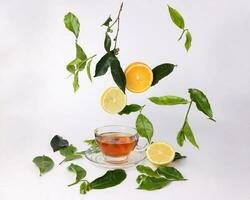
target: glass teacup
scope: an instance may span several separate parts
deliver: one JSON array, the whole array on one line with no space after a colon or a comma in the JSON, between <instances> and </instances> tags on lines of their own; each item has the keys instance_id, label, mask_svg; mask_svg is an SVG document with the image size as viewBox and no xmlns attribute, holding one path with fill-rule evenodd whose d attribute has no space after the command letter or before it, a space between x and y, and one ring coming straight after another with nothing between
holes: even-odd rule
<instances>
[{"instance_id":1,"label":"glass teacup","mask_svg":"<svg viewBox=\"0 0 250 200\"><path fill-rule=\"evenodd\" d=\"M109 125L111 126L106 126L95 129L95 139L106 161L112 163L122 163L127 162L128 157L131 152L135 150L140 151L146 150L145 149L147 145L147 144L142 147L138 146L139 135L138 134L135 128L125 126L113 125Z\"/></svg>"}]
</instances>

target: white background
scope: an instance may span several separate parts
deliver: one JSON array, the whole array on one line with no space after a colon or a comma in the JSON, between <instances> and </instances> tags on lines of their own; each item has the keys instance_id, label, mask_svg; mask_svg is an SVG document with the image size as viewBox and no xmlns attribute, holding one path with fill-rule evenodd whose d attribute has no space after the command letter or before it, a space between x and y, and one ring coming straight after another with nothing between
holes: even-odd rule
<instances>
[{"instance_id":1,"label":"white background","mask_svg":"<svg viewBox=\"0 0 250 200\"><path fill-rule=\"evenodd\" d=\"M105 190L91 191L84 197L80 195L78 185L71 188L65 186L74 180L74 175L66 170L68 163L58 167L57 164L62 158L52 151L48 143L55 133L66 138L80 149L85 149L82 140L93 137L94 128L109 124L121 124L133 126L136 116L121 117L105 113L101 108L99 102L100 96L107 87L114 85L110 76L96 78L91 85L84 71L80 76L80 90L74 95L72 88L71 81L65 68L66 64L73 59L75 54L73 34L66 30L63 23L63 17L69 10L77 15L81 23L81 31L79 41L89 55L97 54L94 64L104 54L103 43L105 29L100 26L110 13L115 17L121 1L109 0L98 1L88 0L45 0L41 1L27 0L0 0L0 7L0 158L0 200L23 199L27 200L82 199L108 199L112 198L123 199L175 199L232 200L236 199L245 200L250 199L249 181L250 177L250 122L249 118L250 112L249 41L250 29L250 2L246 0L175 1L125 0L122 14L119 40L118 45L121 49L119 57L123 68L133 61L142 61L153 67L166 61L179 65L170 76L143 94L128 93L129 103L147 104L144 112L153 122L155 129L154 139L170 142L180 152L188 156L186 160L179 161L175 165L189 181L174 183L161 190L150 192L136 190L135 178L137 174L133 168L128 171L128 178L119 186ZM210 121L193 107L190 116L190 123L201 150L196 150L187 142L183 148L177 147L175 137L182 124L187 106L161 107L152 104L145 99L151 96L176 95L188 98L187 90L191 87L200 88L209 98L217 123ZM189 53L185 52L183 41L177 42L180 30L173 25L166 10L167 3L176 8L182 13L193 36L193 44ZM56 164L54 169L42 177L38 177L38 171L32 162L33 157L45 154L51 156ZM93 166L85 160L75 161L88 171L87 179L92 180L106 171Z\"/></svg>"}]
</instances>

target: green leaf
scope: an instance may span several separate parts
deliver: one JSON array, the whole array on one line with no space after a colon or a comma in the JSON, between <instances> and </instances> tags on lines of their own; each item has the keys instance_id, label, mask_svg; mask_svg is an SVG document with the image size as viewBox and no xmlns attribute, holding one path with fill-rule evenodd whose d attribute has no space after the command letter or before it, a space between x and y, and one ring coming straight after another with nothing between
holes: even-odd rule
<instances>
[{"instance_id":1,"label":"green leaf","mask_svg":"<svg viewBox=\"0 0 250 200\"><path fill-rule=\"evenodd\" d=\"M82 60L78 58L75 58L74 60L70 62L67 66L67 69L70 73L75 74L76 70L77 69L80 64L81 66Z\"/></svg>"},{"instance_id":2,"label":"green leaf","mask_svg":"<svg viewBox=\"0 0 250 200\"><path fill-rule=\"evenodd\" d=\"M80 153L71 154L67 155L59 164L60 165L65 162L66 162L78 159L82 158L82 154L84 154L84 152L78 152Z\"/></svg>"},{"instance_id":3,"label":"green leaf","mask_svg":"<svg viewBox=\"0 0 250 200\"><path fill-rule=\"evenodd\" d=\"M109 35L107 34L109 33L106 33L104 43L104 47L107 52L110 52L111 44L111 39Z\"/></svg>"},{"instance_id":4,"label":"green leaf","mask_svg":"<svg viewBox=\"0 0 250 200\"><path fill-rule=\"evenodd\" d=\"M40 177L41 176L45 173L49 171L53 168L54 164L53 160L49 157L44 155L43 156L39 156L34 158L33 161L39 169L40 173Z\"/></svg>"},{"instance_id":5,"label":"green leaf","mask_svg":"<svg viewBox=\"0 0 250 200\"><path fill-rule=\"evenodd\" d=\"M182 147L184 143L185 139L185 135L183 129L184 128L182 128L177 135L177 141L178 145Z\"/></svg>"},{"instance_id":6,"label":"green leaf","mask_svg":"<svg viewBox=\"0 0 250 200\"><path fill-rule=\"evenodd\" d=\"M68 64L66 68L70 73L75 74L75 70L76 70L74 65L70 65Z\"/></svg>"},{"instance_id":7,"label":"green leaf","mask_svg":"<svg viewBox=\"0 0 250 200\"><path fill-rule=\"evenodd\" d=\"M138 189L152 191L150 190L155 190L160 189L164 187L170 183L172 181L170 181L165 178L160 178L162 177L156 178L158 177L152 177L148 176L142 179L140 184L139 185Z\"/></svg>"},{"instance_id":8,"label":"green leaf","mask_svg":"<svg viewBox=\"0 0 250 200\"><path fill-rule=\"evenodd\" d=\"M172 20L175 25L181 29L184 29L185 27L184 19L183 18L179 12L175 9L169 6L168 7L169 13Z\"/></svg>"},{"instance_id":9,"label":"green leaf","mask_svg":"<svg viewBox=\"0 0 250 200\"><path fill-rule=\"evenodd\" d=\"M84 144L85 143L90 146L93 147L97 147L98 146L95 139L90 139L88 140L84 140Z\"/></svg>"},{"instance_id":10,"label":"green leaf","mask_svg":"<svg viewBox=\"0 0 250 200\"><path fill-rule=\"evenodd\" d=\"M105 26L109 27L110 22L112 21L111 16L109 16L102 25Z\"/></svg>"},{"instance_id":11,"label":"green leaf","mask_svg":"<svg viewBox=\"0 0 250 200\"><path fill-rule=\"evenodd\" d=\"M181 134L181 136L179 136L180 137L184 137L184 139L187 138L195 147L199 148L199 147L195 139L192 131L189 125L188 121L185 121L183 126L178 135ZM179 142L177 143L181 146L183 146L183 142L185 141L181 141L179 144ZM178 142L178 137L177 135L177 140ZM181 138L180 140L182 140Z\"/></svg>"},{"instance_id":12,"label":"green leaf","mask_svg":"<svg viewBox=\"0 0 250 200\"><path fill-rule=\"evenodd\" d=\"M195 103L198 110L202 112L210 118L208 119L215 121L213 118L213 113L211 109L210 104L207 98L203 92L197 89L191 88L189 89L190 97Z\"/></svg>"},{"instance_id":13,"label":"green leaf","mask_svg":"<svg viewBox=\"0 0 250 200\"><path fill-rule=\"evenodd\" d=\"M76 58L81 60L81 62L76 65L77 69L80 71L81 71L85 68L86 64L87 56L81 47L76 43Z\"/></svg>"},{"instance_id":14,"label":"green leaf","mask_svg":"<svg viewBox=\"0 0 250 200\"><path fill-rule=\"evenodd\" d=\"M100 76L104 75L107 71L109 67L111 67L112 62L115 62L113 61L118 59L110 52L109 52L107 53L100 59L96 65L95 73L94 77Z\"/></svg>"},{"instance_id":15,"label":"green leaf","mask_svg":"<svg viewBox=\"0 0 250 200\"><path fill-rule=\"evenodd\" d=\"M72 163L70 166L68 166L69 171L74 172L76 175L76 179L74 183L67 185L70 186L74 185L78 183L86 176L86 172L85 169L84 169L81 167Z\"/></svg>"},{"instance_id":16,"label":"green leaf","mask_svg":"<svg viewBox=\"0 0 250 200\"><path fill-rule=\"evenodd\" d=\"M162 96L160 97L150 97L149 100L154 103L158 105L172 105L185 104L189 103L189 101L181 97L173 96Z\"/></svg>"},{"instance_id":17,"label":"green leaf","mask_svg":"<svg viewBox=\"0 0 250 200\"><path fill-rule=\"evenodd\" d=\"M91 71L91 65L92 59L90 59L87 64L87 75L90 81L92 82Z\"/></svg>"},{"instance_id":18,"label":"green leaf","mask_svg":"<svg viewBox=\"0 0 250 200\"><path fill-rule=\"evenodd\" d=\"M195 139L192 131L189 125L188 121L186 121L184 125L184 129L183 127L185 136L195 147L199 148L199 147Z\"/></svg>"},{"instance_id":19,"label":"green leaf","mask_svg":"<svg viewBox=\"0 0 250 200\"><path fill-rule=\"evenodd\" d=\"M115 57L117 59L114 59L111 63L111 73L114 81L117 85L123 92L124 93L125 93L126 81L125 75L123 69L121 68L119 60Z\"/></svg>"},{"instance_id":20,"label":"green leaf","mask_svg":"<svg viewBox=\"0 0 250 200\"><path fill-rule=\"evenodd\" d=\"M73 84L74 92L76 92L79 88L80 87L78 77L78 72L75 74L74 75Z\"/></svg>"},{"instance_id":21,"label":"green leaf","mask_svg":"<svg viewBox=\"0 0 250 200\"><path fill-rule=\"evenodd\" d=\"M178 152L175 152L175 156L173 161L174 161L185 158L187 157L182 155Z\"/></svg>"},{"instance_id":22,"label":"green leaf","mask_svg":"<svg viewBox=\"0 0 250 200\"><path fill-rule=\"evenodd\" d=\"M159 177L158 173L154 171L154 170L147 166L143 165L137 165L136 168L138 172L145 174L152 177Z\"/></svg>"},{"instance_id":23,"label":"green leaf","mask_svg":"<svg viewBox=\"0 0 250 200\"><path fill-rule=\"evenodd\" d=\"M158 174L163 176L167 179L172 181L185 180L183 176L177 169L173 167L162 166L160 167L156 169L158 170L156 170Z\"/></svg>"},{"instance_id":24,"label":"green leaf","mask_svg":"<svg viewBox=\"0 0 250 200\"><path fill-rule=\"evenodd\" d=\"M185 47L187 51L190 49L192 41L192 37L190 32L188 31L187 30L186 35Z\"/></svg>"},{"instance_id":25,"label":"green leaf","mask_svg":"<svg viewBox=\"0 0 250 200\"><path fill-rule=\"evenodd\" d=\"M85 194L91 189L89 183L87 181L83 181L83 182L80 186L80 194Z\"/></svg>"},{"instance_id":26,"label":"green leaf","mask_svg":"<svg viewBox=\"0 0 250 200\"><path fill-rule=\"evenodd\" d=\"M139 185L143 180L145 180L147 176L148 175L143 174L139 175L136 179L136 181Z\"/></svg>"},{"instance_id":27,"label":"green leaf","mask_svg":"<svg viewBox=\"0 0 250 200\"><path fill-rule=\"evenodd\" d=\"M63 148L59 150L59 151L61 155L66 157L66 156L74 154L77 150L78 149L71 144L70 146L66 147Z\"/></svg>"},{"instance_id":28,"label":"green leaf","mask_svg":"<svg viewBox=\"0 0 250 200\"><path fill-rule=\"evenodd\" d=\"M127 114L127 115L133 112L137 112L137 111L141 110L142 106L141 106L137 104L129 104L131 105L126 105L124 109L120 112L119 111L119 115Z\"/></svg>"},{"instance_id":29,"label":"green leaf","mask_svg":"<svg viewBox=\"0 0 250 200\"><path fill-rule=\"evenodd\" d=\"M156 85L160 80L167 76L173 71L174 67L176 67L176 65L168 63L163 63L165 64L162 64L158 66L157 66L152 70L153 74L153 79L152 86Z\"/></svg>"},{"instance_id":30,"label":"green leaf","mask_svg":"<svg viewBox=\"0 0 250 200\"><path fill-rule=\"evenodd\" d=\"M76 43L76 58L78 58L82 60L83 61L84 61L88 58L87 57L86 53L85 53L80 45Z\"/></svg>"},{"instance_id":31,"label":"green leaf","mask_svg":"<svg viewBox=\"0 0 250 200\"><path fill-rule=\"evenodd\" d=\"M50 144L54 152L55 152L61 149L62 148L67 147L69 145L68 141L64 139L60 136L59 135L55 135L50 142Z\"/></svg>"},{"instance_id":32,"label":"green leaf","mask_svg":"<svg viewBox=\"0 0 250 200\"><path fill-rule=\"evenodd\" d=\"M90 188L93 189L103 189L115 186L121 183L122 181L126 179L126 172L122 169L117 169L113 170L109 170L102 176L96 179L90 183Z\"/></svg>"},{"instance_id":33,"label":"green leaf","mask_svg":"<svg viewBox=\"0 0 250 200\"><path fill-rule=\"evenodd\" d=\"M73 33L74 33L75 37L78 38L80 30L80 24L77 17L72 13L70 12L66 15L65 15L64 19L64 23L66 28Z\"/></svg>"},{"instance_id":34,"label":"green leaf","mask_svg":"<svg viewBox=\"0 0 250 200\"><path fill-rule=\"evenodd\" d=\"M149 119L145 116L143 114L139 114L136 121L136 128L138 132L138 134L142 137L146 138L150 144L151 141L151 137L152 139L153 133L154 131L153 126Z\"/></svg>"}]
</instances>

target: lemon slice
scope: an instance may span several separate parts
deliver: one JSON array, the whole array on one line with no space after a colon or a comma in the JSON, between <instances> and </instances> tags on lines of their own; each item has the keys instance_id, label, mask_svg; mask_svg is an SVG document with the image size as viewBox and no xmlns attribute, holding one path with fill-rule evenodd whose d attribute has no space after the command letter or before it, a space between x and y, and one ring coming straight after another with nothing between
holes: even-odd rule
<instances>
[{"instance_id":1,"label":"lemon slice","mask_svg":"<svg viewBox=\"0 0 250 200\"><path fill-rule=\"evenodd\" d=\"M163 165L167 165L172 162L175 156L175 152L172 146L169 144L161 142L157 142L150 145L149 146L147 149L146 154L148 160L152 163L159 166Z\"/></svg>"},{"instance_id":2,"label":"lemon slice","mask_svg":"<svg viewBox=\"0 0 250 200\"><path fill-rule=\"evenodd\" d=\"M129 91L136 93L140 93L145 91L150 88L153 80L153 73L150 67L144 63L140 62L136 62L132 63L127 67L125 71L126 81L126 86Z\"/></svg>"},{"instance_id":3,"label":"lemon slice","mask_svg":"<svg viewBox=\"0 0 250 200\"><path fill-rule=\"evenodd\" d=\"M101 98L101 103L102 107L105 111L109 113L116 114L123 110L127 103L127 98L125 94L117 87L110 87L104 92Z\"/></svg>"}]
</instances>

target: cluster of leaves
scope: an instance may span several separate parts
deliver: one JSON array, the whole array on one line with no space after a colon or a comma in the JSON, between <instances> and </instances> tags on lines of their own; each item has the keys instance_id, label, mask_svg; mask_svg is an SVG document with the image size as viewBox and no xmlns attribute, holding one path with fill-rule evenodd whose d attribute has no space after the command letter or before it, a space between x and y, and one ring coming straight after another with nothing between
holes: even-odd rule
<instances>
[{"instance_id":1,"label":"cluster of leaves","mask_svg":"<svg viewBox=\"0 0 250 200\"><path fill-rule=\"evenodd\" d=\"M185 32L186 34L185 47L187 51L190 49L192 41L192 36L189 30L185 27L185 23L183 18L181 14L175 9L169 6L168 5L168 9L171 19L176 26L182 30L182 32L178 40L178 41L181 40Z\"/></svg>"},{"instance_id":2,"label":"cluster of leaves","mask_svg":"<svg viewBox=\"0 0 250 200\"><path fill-rule=\"evenodd\" d=\"M62 164L64 162L71 161L77 159L82 158L82 155L84 155L84 151L78 152L76 147L71 144L69 146L69 142L65 139L62 137L58 135L55 135L52 139L50 143L52 148L54 152L59 151L62 156L64 156L64 159L58 164Z\"/></svg>"},{"instance_id":3,"label":"cluster of leaves","mask_svg":"<svg viewBox=\"0 0 250 200\"><path fill-rule=\"evenodd\" d=\"M91 190L96 189L103 189L115 186L119 184L125 180L127 175L126 176L126 172L122 169L109 170L102 176L97 178L91 182L88 181L83 178L85 178L87 173L85 169L78 165L72 163L68 166L68 170L76 174L75 181L67 186L69 186L69 187L77 184L81 182L82 182L80 186L80 194L84 194ZM33 162L39 167L40 171L40 175L41 175L53 168L54 164L53 160L50 158L46 156L40 156L33 159Z\"/></svg>"},{"instance_id":4,"label":"cluster of leaves","mask_svg":"<svg viewBox=\"0 0 250 200\"><path fill-rule=\"evenodd\" d=\"M159 167L155 170L147 166L143 165L137 165L136 170L141 173L137 178L136 180L139 186L138 185L138 189L152 191L150 190L155 190L160 189L166 186L172 182L177 181L182 181L186 180L181 173L181 172L176 169L177 168L164 166Z\"/></svg>"},{"instance_id":5,"label":"cluster of leaves","mask_svg":"<svg viewBox=\"0 0 250 200\"><path fill-rule=\"evenodd\" d=\"M73 80L73 84L74 92L76 92L79 88L79 76L78 78L79 73L85 69L86 66L87 70L87 75L92 82L91 71L90 71L92 59L96 56L94 55L90 57L89 58L78 43L78 39L80 31L80 24L78 19L73 13L69 12L69 13L65 15L64 20L65 27L74 34L75 38L76 55L75 59L70 62L67 66L66 68L70 73L70 74L74 76Z\"/></svg>"}]
</instances>

